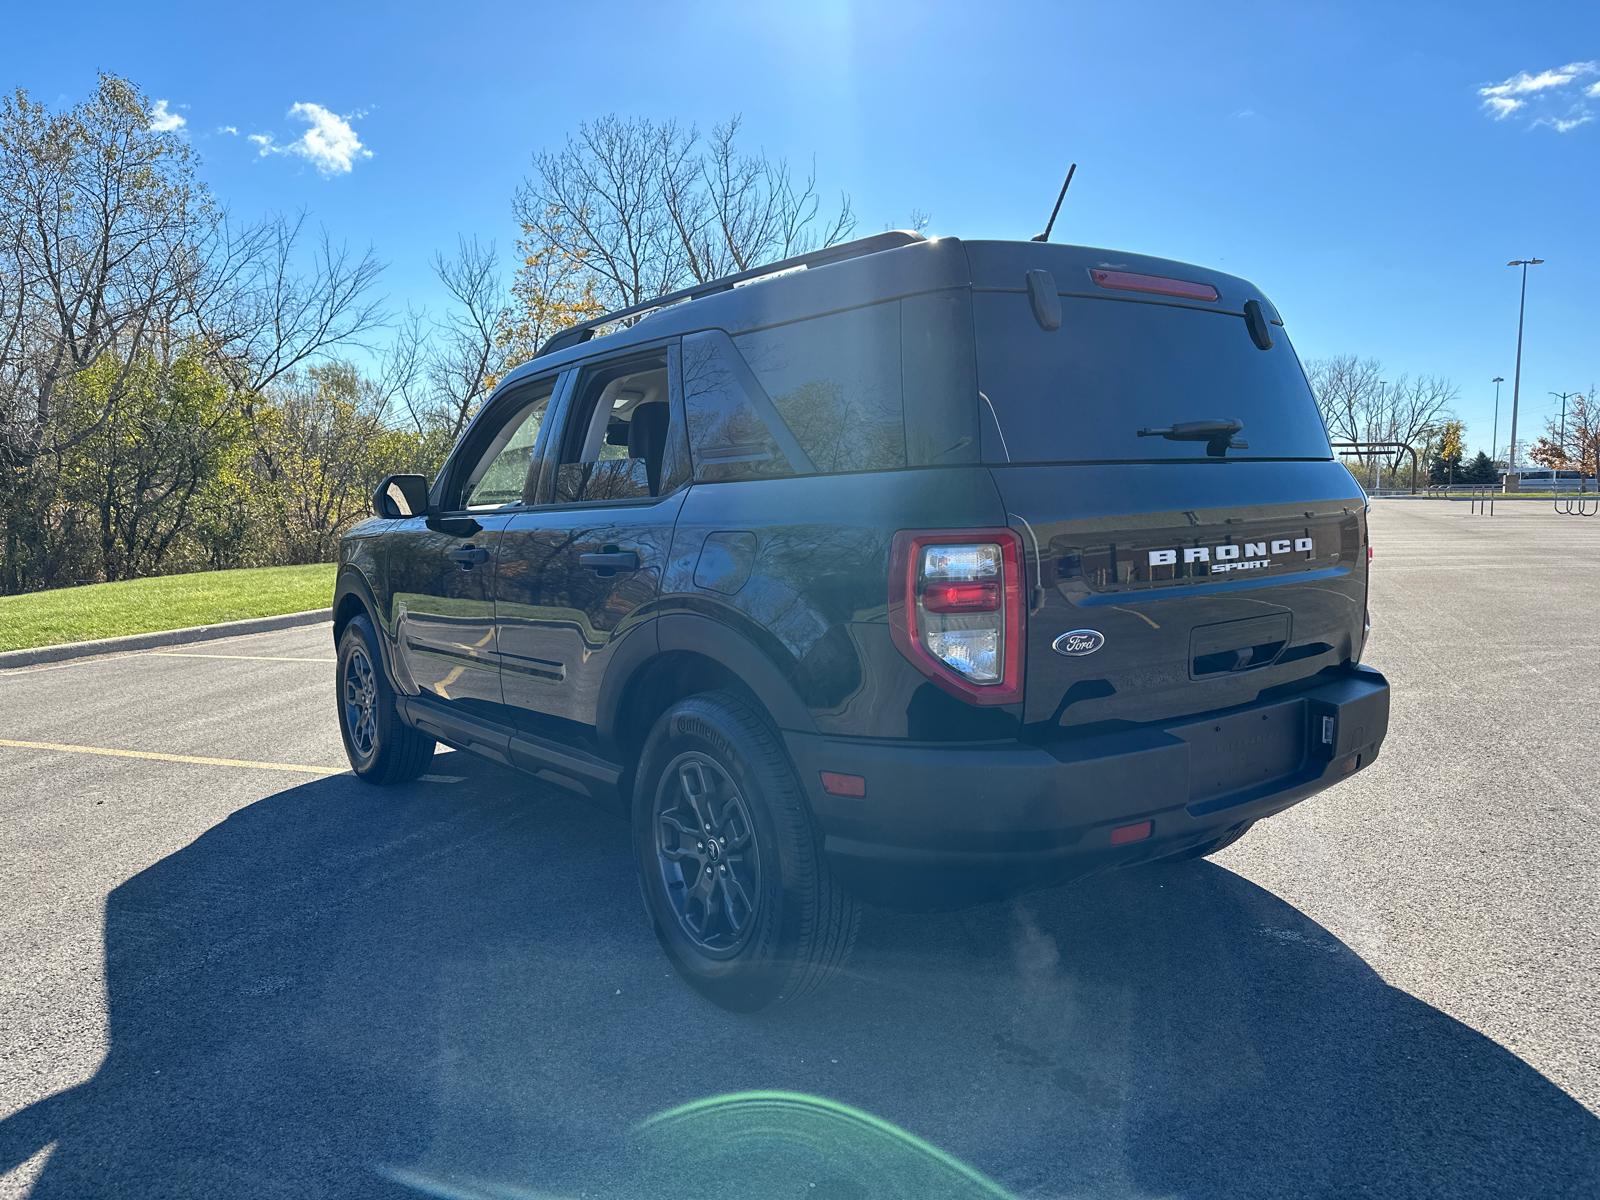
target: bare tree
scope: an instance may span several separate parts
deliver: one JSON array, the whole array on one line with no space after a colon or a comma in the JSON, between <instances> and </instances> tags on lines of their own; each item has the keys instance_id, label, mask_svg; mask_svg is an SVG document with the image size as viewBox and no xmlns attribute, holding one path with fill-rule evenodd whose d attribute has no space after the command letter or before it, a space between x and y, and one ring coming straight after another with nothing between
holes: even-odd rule
<instances>
[{"instance_id":1,"label":"bare tree","mask_svg":"<svg viewBox=\"0 0 1600 1200\"><path fill-rule=\"evenodd\" d=\"M821 229L814 228L820 207L814 162L805 180L797 185L786 161L741 153L734 145L742 122L737 116L714 128L704 154L694 154L693 132L663 165L662 198L673 218L673 226L684 246L689 273L701 282L802 253L821 245L831 245L848 235L855 223L848 198L842 196L838 213Z\"/></svg>"},{"instance_id":2,"label":"bare tree","mask_svg":"<svg viewBox=\"0 0 1600 1200\"><path fill-rule=\"evenodd\" d=\"M1375 359L1361 360L1352 355L1307 362L1307 374L1320 411L1331 438L1335 441L1356 441L1369 440L1366 435L1371 413L1379 406L1383 389L1381 364Z\"/></svg>"},{"instance_id":3,"label":"bare tree","mask_svg":"<svg viewBox=\"0 0 1600 1200\"><path fill-rule=\"evenodd\" d=\"M1367 439L1400 442L1417 447L1439 433L1452 417L1453 405L1459 397L1459 389L1447 379L1433 376L1418 376L1413 380L1403 375L1385 392L1385 400L1373 430L1378 435ZM1392 455L1394 465L1398 465L1401 455L1398 451Z\"/></svg>"},{"instance_id":4,"label":"bare tree","mask_svg":"<svg viewBox=\"0 0 1600 1200\"><path fill-rule=\"evenodd\" d=\"M716 127L704 143L697 129L611 115L585 125L559 150L535 154L535 177L525 181L514 199L515 212L531 240L594 277L596 298L608 308L631 306L682 287L845 239L856 225L848 197L842 197L837 213L822 221L814 167L804 180L796 180L785 161L738 150L739 117Z\"/></svg>"},{"instance_id":5,"label":"bare tree","mask_svg":"<svg viewBox=\"0 0 1600 1200\"><path fill-rule=\"evenodd\" d=\"M1307 362L1308 378L1331 439L1336 442L1400 442L1418 448L1445 425L1460 390L1447 379L1431 376L1401 376L1391 384L1382 379L1383 367L1376 359L1361 360L1352 355ZM1405 451L1356 452L1364 462L1376 456L1397 467Z\"/></svg>"},{"instance_id":6,"label":"bare tree","mask_svg":"<svg viewBox=\"0 0 1600 1200\"><path fill-rule=\"evenodd\" d=\"M462 238L453 260L436 253L433 270L456 302L443 319L434 325L436 342L427 371L438 405L438 414L452 441L458 437L483 397L491 391L503 372L504 353L497 334L503 320L504 298L494 245Z\"/></svg>"},{"instance_id":7,"label":"bare tree","mask_svg":"<svg viewBox=\"0 0 1600 1200\"><path fill-rule=\"evenodd\" d=\"M303 211L291 221L278 216L235 232L223 225L202 249L208 265L197 289L195 315L208 343L232 384L242 393L257 394L285 374L375 332L386 318L381 302L370 293L383 267L370 248L359 256L321 231L306 269L301 248L308 218Z\"/></svg>"}]
</instances>

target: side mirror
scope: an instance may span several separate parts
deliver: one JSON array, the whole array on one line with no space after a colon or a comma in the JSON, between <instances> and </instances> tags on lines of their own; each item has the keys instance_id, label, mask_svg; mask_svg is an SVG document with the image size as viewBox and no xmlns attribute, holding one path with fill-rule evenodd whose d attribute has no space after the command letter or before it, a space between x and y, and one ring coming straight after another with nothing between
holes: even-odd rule
<instances>
[{"instance_id":1,"label":"side mirror","mask_svg":"<svg viewBox=\"0 0 1600 1200\"><path fill-rule=\"evenodd\" d=\"M420 474L393 474L384 478L375 491L373 498L373 511L377 517L385 519L402 519L426 514L429 506L429 486L426 477Z\"/></svg>"}]
</instances>

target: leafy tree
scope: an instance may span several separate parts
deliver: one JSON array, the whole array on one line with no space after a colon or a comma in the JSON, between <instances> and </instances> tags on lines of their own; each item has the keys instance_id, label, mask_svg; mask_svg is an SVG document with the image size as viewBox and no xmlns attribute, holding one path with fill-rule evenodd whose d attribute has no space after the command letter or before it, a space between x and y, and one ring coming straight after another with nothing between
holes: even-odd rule
<instances>
[{"instance_id":1,"label":"leafy tree","mask_svg":"<svg viewBox=\"0 0 1600 1200\"><path fill-rule=\"evenodd\" d=\"M1448 420L1429 436L1427 450L1427 469L1430 482L1436 484L1447 484L1462 481L1464 423L1459 420Z\"/></svg>"},{"instance_id":2,"label":"leafy tree","mask_svg":"<svg viewBox=\"0 0 1600 1200\"><path fill-rule=\"evenodd\" d=\"M1477 485L1494 485L1499 481L1500 475L1499 469L1485 452L1479 451L1475 458L1462 469L1458 478L1461 483Z\"/></svg>"},{"instance_id":3,"label":"leafy tree","mask_svg":"<svg viewBox=\"0 0 1600 1200\"><path fill-rule=\"evenodd\" d=\"M369 513L371 496L381 478L390 471L411 469L425 440L419 435L389 427L385 402L376 386L349 363L337 362L287 374L263 399L257 421L261 460L271 462L272 495L288 561L328 561L345 529Z\"/></svg>"},{"instance_id":4,"label":"leafy tree","mask_svg":"<svg viewBox=\"0 0 1600 1200\"><path fill-rule=\"evenodd\" d=\"M233 449L246 444L246 423L226 384L209 371L189 347L164 362L151 350L129 365L107 356L72 380L73 410L88 427L73 438L77 449L63 467L63 496L92 513L98 544L98 575L109 580L159 572L176 543L194 524L197 498L218 474Z\"/></svg>"},{"instance_id":5,"label":"leafy tree","mask_svg":"<svg viewBox=\"0 0 1600 1200\"><path fill-rule=\"evenodd\" d=\"M534 358L543 342L558 331L599 315L605 310L597 296L595 275L585 269L590 253L581 246L564 248L570 241L560 221L560 211L547 206L540 223L532 223L525 216L517 246L521 260L511 288L512 302L503 312L496 333L508 368Z\"/></svg>"},{"instance_id":6,"label":"leafy tree","mask_svg":"<svg viewBox=\"0 0 1600 1200\"><path fill-rule=\"evenodd\" d=\"M1580 470L1585 478L1596 474L1597 455L1600 451L1600 404L1595 399L1595 389L1592 384L1587 395L1580 394L1572 397L1562 421L1552 416L1546 420L1546 434L1539 438L1530 452L1530 457L1541 466L1553 469Z\"/></svg>"},{"instance_id":7,"label":"leafy tree","mask_svg":"<svg viewBox=\"0 0 1600 1200\"><path fill-rule=\"evenodd\" d=\"M354 255L324 238L303 272L299 247L304 220L230 224L196 176L194 152L182 138L152 127L151 103L131 82L107 73L85 102L55 113L20 90L0 101L0 592L156 569L195 550L186 537L202 512L206 529L220 536L216 455L229 455L223 411L254 420L254 401L274 380L375 327L383 315L368 293L380 267L371 254Z\"/></svg>"}]
</instances>

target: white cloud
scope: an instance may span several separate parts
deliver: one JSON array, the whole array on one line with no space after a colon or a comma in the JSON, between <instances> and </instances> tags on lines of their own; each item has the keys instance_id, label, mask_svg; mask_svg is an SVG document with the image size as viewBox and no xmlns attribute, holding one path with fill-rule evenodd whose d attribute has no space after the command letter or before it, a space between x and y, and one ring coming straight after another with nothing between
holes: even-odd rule
<instances>
[{"instance_id":1,"label":"white cloud","mask_svg":"<svg viewBox=\"0 0 1600 1200\"><path fill-rule=\"evenodd\" d=\"M1533 123L1537 125L1545 125L1555 129L1559 133L1563 133L1594 120L1594 115L1584 110L1579 110L1577 115L1568 119L1558 118L1541 118Z\"/></svg>"},{"instance_id":2,"label":"white cloud","mask_svg":"<svg viewBox=\"0 0 1600 1200\"><path fill-rule=\"evenodd\" d=\"M167 106L169 102L163 98L154 102L151 112L150 122L148 128L153 131L162 132L172 132L178 130L186 124L186 119L179 114L169 112Z\"/></svg>"},{"instance_id":3,"label":"white cloud","mask_svg":"<svg viewBox=\"0 0 1600 1200\"><path fill-rule=\"evenodd\" d=\"M225 133L231 135L238 136L239 132L236 126L229 125L225 125L217 128L217 133L221 134Z\"/></svg>"},{"instance_id":4,"label":"white cloud","mask_svg":"<svg viewBox=\"0 0 1600 1200\"><path fill-rule=\"evenodd\" d=\"M363 109L342 117L315 103L295 103L286 115L306 121L309 127L301 137L285 145L279 146L271 133L249 135L249 140L260 147L259 155L295 155L312 163L325 176L349 173L357 160L372 157L372 152L362 145L349 121L366 115Z\"/></svg>"},{"instance_id":5,"label":"white cloud","mask_svg":"<svg viewBox=\"0 0 1600 1200\"><path fill-rule=\"evenodd\" d=\"M1498 84L1477 88L1484 110L1494 120L1503 120L1518 112L1534 117L1529 127L1547 126L1563 133L1592 120L1593 116L1580 100L1575 101L1571 85L1584 76L1600 74L1600 60L1573 62L1533 74L1522 71ZM1582 95L1600 99L1600 82L1583 89ZM1559 116L1554 112L1558 108L1563 110Z\"/></svg>"},{"instance_id":6,"label":"white cloud","mask_svg":"<svg viewBox=\"0 0 1600 1200\"><path fill-rule=\"evenodd\" d=\"M1523 71L1500 84L1479 89L1481 95L1490 96L1520 95L1565 86L1579 76L1600 71L1600 62L1573 62L1560 68L1545 70L1535 76Z\"/></svg>"}]
</instances>

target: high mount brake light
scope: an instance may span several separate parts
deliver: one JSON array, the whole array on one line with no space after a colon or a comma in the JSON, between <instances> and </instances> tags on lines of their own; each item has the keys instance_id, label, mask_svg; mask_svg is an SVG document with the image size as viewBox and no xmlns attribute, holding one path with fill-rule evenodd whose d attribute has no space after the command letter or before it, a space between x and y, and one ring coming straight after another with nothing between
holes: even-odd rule
<instances>
[{"instance_id":1,"label":"high mount brake light","mask_svg":"<svg viewBox=\"0 0 1600 1200\"><path fill-rule=\"evenodd\" d=\"M1215 288L1208 284L1142 274L1099 269L1090 269L1091 280L1100 287L1114 290L1137 291L1216 303L1220 296Z\"/></svg>"},{"instance_id":2,"label":"high mount brake light","mask_svg":"<svg viewBox=\"0 0 1600 1200\"><path fill-rule=\"evenodd\" d=\"M889 614L892 638L904 656L941 689L971 703L986 705L1014 703L1021 701L1025 614L1020 583L1022 556L1020 537L1007 527L978 529L898 532L893 540L889 584Z\"/></svg>"}]
</instances>

